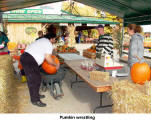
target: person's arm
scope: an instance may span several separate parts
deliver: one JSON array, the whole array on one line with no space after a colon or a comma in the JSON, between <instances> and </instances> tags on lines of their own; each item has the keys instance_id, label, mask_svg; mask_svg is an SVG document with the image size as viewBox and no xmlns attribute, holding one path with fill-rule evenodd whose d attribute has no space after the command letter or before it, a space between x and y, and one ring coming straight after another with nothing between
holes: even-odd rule
<instances>
[{"instance_id":1,"label":"person's arm","mask_svg":"<svg viewBox=\"0 0 151 120\"><path fill-rule=\"evenodd\" d=\"M108 39L108 44L107 49L109 50L109 54L113 57L113 40L111 36L109 40Z\"/></svg>"},{"instance_id":2,"label":"person's arm","mask_svg":"<svg viewBox=\"0 0 151 120\"><path fill-rule=\"evenodd\" d=\"M55 56L57 55L57 51L58 50L54 49L53 48L52 55L56 55Z\"/></svg>"},{"instance_id":3,"label":"person's arm","mask_svg":"<svg viewBox=\"0 0 151 120\"><path fill-rule=\"evenodd\" d=\"M129 51L130 51L132 56L137 58L136 55L137 57L138 46L137 41L138 43L138 39L137 38L133 36L131 42L130 48Z\"/></svg>"},{"instance_id":4,"label":"person's arm","mask_svg":"<svg viewBox=\"0 0 151 120\"><path fill-rule=\"evenodd\" d=\"M7 36L3 35L3 43L6 47L8 45L6 44L10 41L9 40Z\"/></svg>"},{"instance_id":5,"label":"person's arm","mask_svg":"<svg viewBox=\"0 0 151 120\"><path fill-rule=\"evenodd\" d=\"M58 70L60 66L60 64L56 64L54 61L54 59L52 59L51 54L46 54L45 57L46 61L50 64L56 67L57 69Z\"/></svg>"}]
</instances>

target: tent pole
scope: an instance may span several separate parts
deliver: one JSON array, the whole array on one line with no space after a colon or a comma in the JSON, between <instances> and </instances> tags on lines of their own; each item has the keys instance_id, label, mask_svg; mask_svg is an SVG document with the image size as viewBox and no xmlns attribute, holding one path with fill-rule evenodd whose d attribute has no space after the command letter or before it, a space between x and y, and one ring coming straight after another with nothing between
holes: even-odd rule
<instances>
[{"instance_id":1,"label":"tent pole","mask_svg":"<svg viewBox=\"0 0 151 120\"><path fill-rule=\"evenodd\" d=\"M3 18L2 17L3 13L1 11L0 14L0 31L1 31L5 30L3 28Z\"/></svg>"}]
</instances>

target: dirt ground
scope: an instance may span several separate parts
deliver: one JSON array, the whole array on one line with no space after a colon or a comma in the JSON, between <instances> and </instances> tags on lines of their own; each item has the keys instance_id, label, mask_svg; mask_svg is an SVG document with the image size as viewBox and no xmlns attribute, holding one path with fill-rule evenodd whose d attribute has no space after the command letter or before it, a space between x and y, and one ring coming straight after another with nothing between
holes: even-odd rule
<instances>
[{"instance_id":1,"label":"dirt ground","mask_svg":"<svg viewBox=\"0 0 151 120\"><path fill-rule=\"evenodd\" d=\"M100 102L99 97L99 93L96 93L93 89L89 87L87 83L83 82L84 83L78 83L73 85L73 88L70 87L70 83L75 80L75 74L73 73L69 70L66 74L65 78L64 78L62 87L64 94L64 95L61 99L57 100L52 97L50 93L50 89L45 92L39 92L47 97L43 98L45 99L41 99L42 101L43 102L47 104L47 106L45 107L38 107L31 104L29 97L29 93L28 88L26 83L23 83L19 82L18 86L17 84L18 94L18 106L19 110L18 113L92 113L93 109L98 106ZM103 105L110 104L112 104L112 101L108 93L104 93L103 96ZM112 113L112 108L110 107L106 108L99 109L95 112L97 113Z\"/></svg>"}]
</instances>

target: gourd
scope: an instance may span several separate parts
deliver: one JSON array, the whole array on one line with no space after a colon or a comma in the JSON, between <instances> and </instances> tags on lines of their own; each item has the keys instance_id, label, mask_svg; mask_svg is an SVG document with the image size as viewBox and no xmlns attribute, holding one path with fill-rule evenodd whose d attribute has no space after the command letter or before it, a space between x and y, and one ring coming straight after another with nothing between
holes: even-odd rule
<instances>
[{"instance_id":1,"label":"gourd","mask_svg":"<svg viewBox=\"0 0 151 120\"><path fill-rule=\"evenodd\" d=\"M52 65L51 65L45 60L42 65L43 70L47 73L50 74L55 74L57 71L56 67ZM58 58L55 56L53 55L51 56L56 64L60 64Z\"/></svg>"},{"instance_id":2,"label":"gourd","mask_svg":"<svg viewBox=\"0 0 151 120\"><path fill-rule=\"evenodd\" d=\"M17 48L17 43L13 42L8 42L7 44L8 50L11 50L9 51L14 50Z\"/></svg>"}]
</instances>

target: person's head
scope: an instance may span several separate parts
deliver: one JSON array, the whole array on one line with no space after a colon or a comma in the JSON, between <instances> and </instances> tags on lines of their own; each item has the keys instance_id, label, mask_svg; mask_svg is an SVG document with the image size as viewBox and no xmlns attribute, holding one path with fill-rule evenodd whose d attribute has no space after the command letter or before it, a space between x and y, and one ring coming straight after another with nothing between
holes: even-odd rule
<instances>
[{"instance_id":1,"label":"person's head","mask_svg":"<svg viewBox=\"0 0 151 120\"><path fill-rule=\"evenodd\" d=\"M141 27L138 25L134 24L129 24L128 27L127 31L128 29L128 34L131 36L136 33L141 33L142 31Z\"/></svg>"},{"instance_id":2,"label":"person's head","mask_svg":"<svg viewBox=\"0 0 151 120\"><path fill-rule=\"evenodd\" d=\"M39 37L43 37L43 32L42 31L38 31L38 35Z\"/></svg>"},{"instance_id":3,"label":"person's head","mask_svg":"<svg viewBox=\"0 0 151 120\"><path fill-rule=\"evenodd\" d=\"M69 32L66 32L65 35L65 37L69 37Z\"/></svg>"},{"instance_id":4,"label":"person's head","mask_svg":"<svg viewBox=\"0 0 151 120\"><path fill-rule=\"evenodd\" d=\"M120 24L116 24L115 29L115 30L119 30L120 28Z\"/></svg>"},{"instance_id":5,"label":"person's head","mask_svg":"<svg viewBox=\"0 0 151 120\"><path fill-rule=\"evenodd\" d=\"M47 33L50 34L48 33L52 33L56 34L56 27L52 24L48 26L47 29Z\"/></svg>"},{"instance_id":6,"label":"person's head","mask_svg":"<svg viewBox=\"0 0 151 120\"><path fill-rule=\"evenodd\" d=\"M100 35L103 35L104 33L104 26L102 25L98 25L97 29Z\"/></svg>"},{"instance_id":7,"label":"person's head","mask_svg":"<svg viewBox=\"0 0 151 120\"><path fill-rule=\"evenodd\" d=\"M54 33L49 33L44 36L44 37L48 39L49 39L52 44L55 43L56 43L56 34Z\"/></svg>"}]
</instances>

